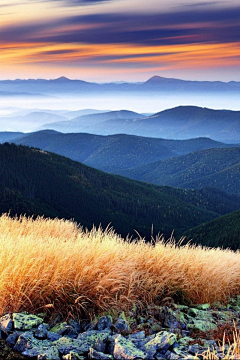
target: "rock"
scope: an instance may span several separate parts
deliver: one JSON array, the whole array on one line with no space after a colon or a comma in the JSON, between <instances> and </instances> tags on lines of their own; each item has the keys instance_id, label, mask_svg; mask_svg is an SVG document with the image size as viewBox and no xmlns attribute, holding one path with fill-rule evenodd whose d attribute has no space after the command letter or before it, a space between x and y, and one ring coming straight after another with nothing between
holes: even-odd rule
<instances>
[{"instance_id":1,"label":"rock","mask_svg":"<svg viewBox=\"0 0 240 360\"><path fill-rule=\"evenodd\" d=\"M35 348L25 350L22 354L29 357L36 357L41 359L54 360L60 360L58 349L54 347L49 346L45 347L45 345L43 348L39 347L33 347Z\"/></svg>"},{"instance_id":2,"label":"rock","mask_svg":"<svg viewBox=\"0 0 240 360\"><path fill-rule=\"evenodd\" d=\"M97 330L102 331L106 329L110 329L113 324L112 317L108 315L106 316L100 317L98 321L96 326L97 328Z\"/></svg>"},{"instance_id":3,"label":"rock","mask_svg":"<svg viewBox=\"0 0 240 360\"><path fill-rule=\"evenodd\" d=\"M11 331L13 330L13 321L10 314L8 314L4 315L4 316L0 318L0 330L6 334L7 334Z\"/></svg>"},{"instance_id":4,"label":"rock","mask_svg":"<svg viewBox=\"0 0 240 360\"><path fill-rule=\"evenodd\" d=\"M56 333L55 333L48 331L47 332L47 339L50 341L56 341L62 337L62 336Z\"/></svg>"},{"instance_id":5,"label":"rock","mask_svg":"<svg viewBox=\"0 0 240 360\"><path fill-rule=\"evenodd\" d=\"M139 359L145 359L147 358L145 353L137 348L131 341L125 338L121 335L118 335L115 339L114 351L113 352L114 359L126 359L130 360Z\"/></svg>"},{"instance_id":6,"label":"rock","mask_svg":"<svg viewBox=\"0 0 240 360\"><path fill-rule=\"evenodd\" d=\"M65 360L82 360L86 359L86 358L80 355L75 352L71 352L68 354L63 356L62 359Z\"/></svg>"},{"instance_id":7,"label":"rock","mask_svg":"<svg viewBox=\"0 0 240 360\"><path fill-rule=\"evenodd\" d=\"M114 330L118 333L124 335L126 335L130 333L130 329L126 320L121 318L121 316L116 322L114 325Z\"/></svg>"},{"instance_id":8,"label":"rock","mask_svg":"<svg viewBox=\"0 0 240 360\"><path fill-rule=\"evenodd\" d=\"M115 335L109 336L107 344L106 351L107 353L113 355L114 351L115 341L115 339L120 335L116 334Z\"/></svg>"},{"instance_id":9,"label":"rock","mask_svg":"<svg viewBox=\"0 0 240 360\"><path fill-rule=\"evenodd\" d=\"M77 339L88 345L90 349L90 347L97 351L101 352L105 352L106 348L106 344L111 333L109 330L100 331L94 330L90 330L92 331L89 331L79 334Z\"/></svg>"},{"instance_id":10,"label":"rock","mask_svg":"<svg viewBox=\"0 0 240 360\"><path fill-rule=\"evenodd\" d=\"M41 324L37 327L39 328L34 332L34 336L38 339L45 339L47 338L47 334L49 329L50 328L48 324Z\"/></svg>"},{"instance_id":11,"label":"rock","mask_svg":"<svg viewBox=\"0 0 240 360\"><path fill-rule=\"evenodd\" d=\"M113 359L113 356L108 354L105 354L101 352L99 352L91 348L90 349L88 356L89 359L104 360L109 360Z\"/></svg>"},{"instance_id":12,"label":"rock","mask_svg":"<svg viewBox=\"0 0 240 360\"><path fill-rule=\"evenodd\" d=\"M11 334L6 338L6 342L11 345L14 346L20 334L19 332L15 332Z\"/></svg>"},{"instance_id":13,"label":"rock","mask_svg":"<svg viewBox=\"0 0 240 360\"><path fill-rule=\"evenodd\" d=\"M151 334L155 334L161 331L162 329L162 328L158 323L154 323L149 330L150 335Z\"/></svg>"},{"instance_id":14,"label":"rock","mask_svg":"<svg viewBox=\"0 0 240 360\"><path fill-rule=\"evenodd\" d=\"M166 355L164 355L167 360L175 360L179 359L179 356L176 354L175 354L168 350L165 354Z\"/></svg>"},{"instance_id":15,"label":"rock","mask_svg":"<svg viewBox=\"0 0 240 360\"><path fill-rule=\"evenodd\" d=\"M129 335L128 338L128 339L132 341L133 340L140 340L145 339L145 331L139 331L141 332L137 332Z\"/></svg>"},{"instance_id":16,"label":"rock","mask_svg":"<svg viewBox=\"0 0 240 360\"><path fill-rule=\"evenodd\" d=\"M62 335L66 328L68 328L69 324L68 326L67 322L62 322L57 324L48 331L55 333L56 333L60 335Z\"/></svg>"},{"instance_id":17,"label":"rock","mask_svg":"<svg viewBox=\"0 0 240 360\"><path fill-rule=\"evenodd\" d=\"M19 336L17 341L14 347L14 350L20 352L22 352L29 348L31 348L33 343L34 343L34 339L33 332L32 332L29 331L24 333Z\"/></svg>"},{"instance_id":18,"label":"rock","mask_svg":"<svg viewBox=\"0 0 240 360\"><path fill-rule=\"evenodd\" d=\"M188 353L192 354L193 355L197 356L197 354L200 354L206 350L208 349L205 349L201 346L197 344L193 344L195 345L190 345L188 348Z\"/></svg>"},{"instance_id":19,"label":"rock","mask_svg":"<svg viewBox=\"0 0 240 360\"><path fill-rule=\"evenodd\" d=\"M198 304L194 305L194 307L200 310L209 310L210 308L210 304L208 303L204 303L206 304Z\"/></svg>"},{"instance_id":20,"label":"rock","mask_svg":"<svg viewBox=\"0 0 240 360\"><path fill-rule=\"evenodd\" d=\"M88 344L76 339L73 339L65 337L61 337L59 340L55 341L52 343L58 350L61 355L66 355L70 353L71 351L74 352L78 353L80 355L87 355L87 354L89 351L90 346Z\"/></svg>"},{"instance_id":21,"label":"rock","mask_svg":"<svg viewBox=\"0 0 240 360\"><path fill-rule=\"evenodd\" d=\"M212 330L216 330L217 329L217 325L214 323L207 320L201 320L195 319L193 324L189 324L188 327L190 329L195 330L199 330L203 332L208 332Z\"/></svg>"},{"instance_id":22,"label":"rock","mask_svg":"<svg viewBox=\"0 0 240 360\"><path fill-rule=\"evenodd\" d=\"M42 322L43 324L43 319L35 315L28 314L22 313L14 313L13 316L14 329L19 330L30 330L33 328L39 326Z\"/></svg>"},{"instance_id":23,"label":"rock","mask_svg":"<svg viewBox=\"0 0 240 360\"><path fill-rule=\"evenodd\" d=\"M157 333L155 337L151 340L143 347L143 351L147 354L147 358L149 359L153 359L153 358L157 352L161 352L161 354L164 354L176 341L176 335L172 333L169 333L165 331L160 331L162 332Z\"/></svg>"}]
</instances>

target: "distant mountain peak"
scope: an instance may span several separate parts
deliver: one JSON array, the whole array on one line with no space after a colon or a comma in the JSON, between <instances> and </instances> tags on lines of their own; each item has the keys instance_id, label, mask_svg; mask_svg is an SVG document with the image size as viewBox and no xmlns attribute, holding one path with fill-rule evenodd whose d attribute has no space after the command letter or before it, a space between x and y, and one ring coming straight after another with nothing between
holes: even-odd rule
<instances>
[{"instance_id":1,"label":"distant mountain peak","mask_svg":"<svg viewBox=\"0 0 240 360\"><path fill-rule=\"evenodd\" d=\"M62 76L54 80L57 81L62 81L60 82L65 81L71 81L69 78Z\"/></svg>"},{"instance_id":2,"label":"distant mountain peak","mask_svg":"<svg viewBox=\"0 0 240 360\"><path fill-rule=\"evenodd\" d=\"M165 80L166 80L166 78L159 76L156 75L152 77L146 81L146 83L153 82L159 82Z\"/></svg>"}]
</instances>

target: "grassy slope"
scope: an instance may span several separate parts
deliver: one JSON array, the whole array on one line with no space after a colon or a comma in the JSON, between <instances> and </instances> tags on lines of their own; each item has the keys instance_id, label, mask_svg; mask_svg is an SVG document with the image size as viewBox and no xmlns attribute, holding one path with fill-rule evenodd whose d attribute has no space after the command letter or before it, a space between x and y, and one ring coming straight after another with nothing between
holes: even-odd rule
<instances>
[{"instance_id":1,"label":"grassy slope","mask_svg":"<svg viewBox=\"0 0 240 360\"><path fill-rule=\"evenodd\" d=\"M209 249L198 247L178 247L172 242L165 244L159 241L154 244L148 244L142 241L131 243L118 237L112 232L105 232L93 230L86 233L72 223L58 220L28 220L22 216L21 220L11 219L6 216L1 216L0 224L0 313L23 310L38 312L44 309L65 315L74 314L75 316L85 310L89 314L99 311L115 309L119 311L130 308L134 305L146 306L160 301L167 296L182 296L182 300L186 299L194 303L200 303L226 300L229 295L233 296L239 294L240 286L239 272L240 268L240 254L229 250Z\"/></svg>"},{"instance_id":2,"label":"grassy slope","mask_svg":"<svg viewBox=\"0 0 240 360\"><path fill-rule=\"evenodd\" d=\"M214 187L229 193L240 193L240 179L239 175L240 165L240 147L234 147L236 148L218 149L209 149L196 152L179 157L165 160L127 170L118 172L125 176L135 179L161 185L167 185L175 187L198 189L206 187Z\"/></svg>"},{"instance_id":3,"label":"grassy slope","mask_svg":"<svg viewBox=\"0 0 240 360\"><path fill-rule=\"evenodd\" d=\"M73 218L84 226L90 227L94 224L98 226L101 222L104 229L110 222L118 232L125 236L129 233L135 235L134 228L143 236L149 237L151 233L152 223L155 233L159 232L169 236L174 228L178 235L190 228L219 216L214 212L205 210L189 204L181 199L169 194L169 190L152 186L116 176L109 175L57 155L21 146L5 144L0 146L0 162L1 170L0 187L1 195L0 212L7 212L12 208L12 214L44 214L51 217Z\"/></svg>"}]
</instances>

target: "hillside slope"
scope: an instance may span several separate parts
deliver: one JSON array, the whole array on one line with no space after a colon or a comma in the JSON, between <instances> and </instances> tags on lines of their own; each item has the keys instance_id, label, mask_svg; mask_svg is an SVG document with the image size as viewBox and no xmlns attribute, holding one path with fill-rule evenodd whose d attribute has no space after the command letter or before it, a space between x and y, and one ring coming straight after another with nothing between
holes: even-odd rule
<instances>
[{"instance_id":1,"label":"hillside slope","mask_svg":"<svg viewBox=\"0 0 240 360\"><path fill-rule=\"evenodd\" d=\"M68 157L73 160L81 162L98 169L109 172L113 172L146 164L156 161L190 153L194 151L211 148L227 148L231 146L205 138L201 138L186 140L169 140L141 137L119 134L120 135L104 136L78 133L66 134L59 133L52 130L46 130L33 133L26 134L21 138L13 141L17 144L32 146Z\"/></svg>"},{"instance_id":2,"label":"hillside slope","mask_svg":"<svg viewBox=\"0 0 240 360\"><path fill-rule=\"evenodd\" d=\"M104 113L100 113L84 115L79 116L67 121L58 121L53 123L47 123L42 126L41 125L41 129L52 129L58 131L67 133L72 132L88 132L94 134L98 124L107 121L118 121L133 120L145 118L145 116L132 111L124 110L120 110L118 111L111 111Z\"/></svg>"},{"instance_id":3,"label":"hillside slope","mask_svg":"<svg viewBox=\"0 0 240 360\"><path fill-rule=\"evenodd\" d=\"M199 208L173 196L163 188L140 183L113 175L109 175L66 158L39 150L15 145L4 144L0 146L0 164L1 168L0 189L1 198L0 207L0 212L8 212L11 208L11 214L44 215L52 217L63 217L69 219L73 218L84 226L90 227L101 224L105 228L110 222L116 230L124 236L128 234L134 235L136 230L143 236L150 237L152 225L155 233L161 232L168 237L174 228L179 235L186 230L216 217L217 213Z\"/></svg>"},{"instance_id":4,"label":"hillside slope","mask_svg":"<svg viewBox=\"0 0 240 360\"><path fill-rule=\"evenodd\" d=\"M229 140L240 141L240 111L220 110L216 110L194 106L180 106L165 110L148 117L133 116L119 117L114 116L107 118L96 115L91 119L95 119L94 123L86 118L82 117L70 122L60 123L45 124L44 128L50 128L58 131L71 132L86 132L94 134L106 135L123 133L128 134L158 138L177 139L186 139L198 137L208 137L218 141Z\"/></svg>"},{"instance_id":5,"label":"hillside slope","mask_svg":"<svg viewBox=\"0 0 240 360\"><path fill-rule=\"evenodd\" d=\"M195 243L200 244L211 247L217 247L230 248L237 251L240 247L240 210L231 213L223 216L206 223L190 230L185 233L186 241L191 241L191 243Z\"/></svg>"},{"instance_id":6,"label":"hillside slope","mask_svg":"<svg viewBox=\"0 0 240 360\"><path fill-rule=\"evenodd\" d=\"M189 189L198 189L206 187L213 187L232 194L240 194L240 179L239 175L240 169L240 147L235 147L231 148L222 148L202 150L182 156L161 161L127 170L118 171L118 173L124 176L138 180L161 185L166 185Z\"/></svg>"}]
</instances>

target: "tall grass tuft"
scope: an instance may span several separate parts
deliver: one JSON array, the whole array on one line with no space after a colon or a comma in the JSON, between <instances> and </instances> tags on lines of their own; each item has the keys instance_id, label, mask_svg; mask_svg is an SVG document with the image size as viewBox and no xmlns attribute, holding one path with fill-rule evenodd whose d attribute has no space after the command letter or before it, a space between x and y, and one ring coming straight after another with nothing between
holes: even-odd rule
<instances>
[{"instance_id":1,"label":"tall grass tuft","mask_svg":"<svg viewBox=\"0 0 240 360\"><path fill-rule=\"evenodd\" d=\"M40 217L35 220L23 216L13 219L3 214L0 218L0 314L25 310L35 312L40 312L46 309L66 315L80 315L84 313L90 314L111 309L126 310L135 304L142 306L159 301L167 296L179 296L193 303L214 302L215 300L224 301L229 297L240 293L240 254L229 250L213 249L191 245L180 246L172 240L165 242L160 238L152 243L146 243L142 238L137 241L124 240L111 229L103 230L94 228L90 231L81 229L74 223L69 221L45 219Z\"/></svg>"}]
</instances>

